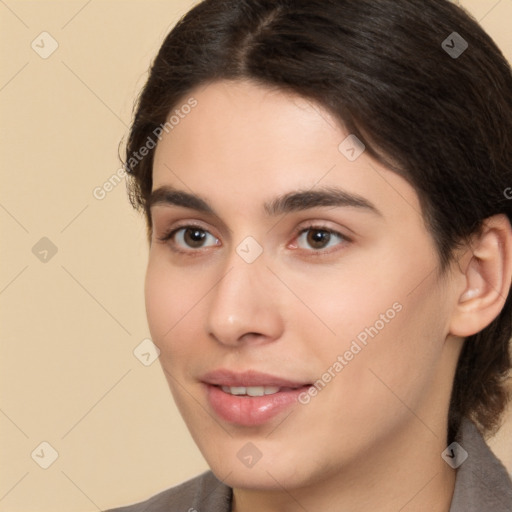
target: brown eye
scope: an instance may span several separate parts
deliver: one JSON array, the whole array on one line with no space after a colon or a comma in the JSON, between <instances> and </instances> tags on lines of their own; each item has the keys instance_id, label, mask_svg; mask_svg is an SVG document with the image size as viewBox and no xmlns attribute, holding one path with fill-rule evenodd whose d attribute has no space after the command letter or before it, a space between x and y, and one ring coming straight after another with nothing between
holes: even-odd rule
<instances>
[{"instance_id":1,"label":"brown eye","mask_svg":"<svg viewBox=\"0 0 512 512\"><path fill-rule=\"evenodd\" d=\"M297 239L297 245L302 249L307 249L319 251L342 243L348 240L342 235L334 231L328 229L311 227L312 228L305 229L300 233Z\"/></svg>"},{"instance_id":2,"label":"brown eye","mask_svg":"<svg viewBox=\"0 0 512 512\"><path fill-rule=\"evenodd\" d=\"M196 248L201 247L204 243L207 237L207 235L205 231L194 228L187 228L184 232L183 238L185 243L190 247Z\"/></svg>"},{"instance_id":3,"label":"brown eye","mask_svg":"<svg viewBox=\"0 0 512 512\"><path fill-rule=\"evenodd\" d=\"M172 234L172 238L175 244L180 247L186 249L198 249L206 247L220 245L219 240L207 231L198 227L191 226L178 229Z\"/></svg>"},{"instance_id":4,"label":"brown eye","mask_svg":"<svg viewBox=\"0 0 512 512\"><path fill-rule=\"evenodd\" d=\"M326 231L320 230L312 229L307 232L307 241L310 246L315 249L322 249L326 247L329 243L331 239L331 233Z\"/></svg>"}]
</instances>

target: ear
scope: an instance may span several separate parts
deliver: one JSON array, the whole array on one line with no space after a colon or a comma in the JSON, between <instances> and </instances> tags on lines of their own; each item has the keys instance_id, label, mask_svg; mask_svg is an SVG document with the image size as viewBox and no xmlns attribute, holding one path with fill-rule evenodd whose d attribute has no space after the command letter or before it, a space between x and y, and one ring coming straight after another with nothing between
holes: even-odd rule
<instances>
[{"instance_id":1,"label":"ear","mask_svg":"<svg viewBox=\"0 0 512 512\"><path fill-rule=\"evenodd\" d=\"M471 245L459 262L461 273L457 278L457 299L450 323L450 334L461 337L467 337L476 334L490 324L500 313L503 308L511 287L512 275L512 229L508 218L501 214L485 219L481 232L472 237Z\"/></svg>"}]
</instances>

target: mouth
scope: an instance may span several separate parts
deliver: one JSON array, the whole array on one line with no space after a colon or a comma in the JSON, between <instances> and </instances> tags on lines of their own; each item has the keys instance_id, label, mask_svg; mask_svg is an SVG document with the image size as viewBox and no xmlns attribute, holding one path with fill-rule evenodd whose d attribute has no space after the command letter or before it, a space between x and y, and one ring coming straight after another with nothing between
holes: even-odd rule
<instances>
[{"instance_id":1,"label":"mouth","mask_svg":"<svg viewBox=\"0 0 512 512\"><path fill-rule=\"evenodd\" d=\"M225 369L218 369L205 374L200 380L207 384L233 389L240 388L251 389L262 388L272 390L272 388L288 388L295 389L311 384L306 381L293 380L267 373L259 372L254 370L250 370L242 372L236 372Z\"/></svg>"},{"instance_id":2,"label":"mouth","mask_svg":"<svg viewBox=\"0 0 512 512\"><path fill-rule=\"evenodd\" d=\"M252 371L237 373L226 370L218 370L204 375L202 381L205 391L207 400L212 410L218 418L235 425L248 427L262 425L270 421L297 403L298 397L301 393L307 391L312 384L288 379L268 374Z\"/></svg>"},{"instance_id":3,"label":"mouth","mask_svg":"<svg viewBox=\"0 0 512 512\"><path fill-rule=\"evenodd\" d=\"M276 394L284 389L292 389L290 388L283 388L275 386L251 386L247 387L239 386L221 386L222 391L229 394L237 396L252 396L252 397Z\"/></svg>"}]
</instances>

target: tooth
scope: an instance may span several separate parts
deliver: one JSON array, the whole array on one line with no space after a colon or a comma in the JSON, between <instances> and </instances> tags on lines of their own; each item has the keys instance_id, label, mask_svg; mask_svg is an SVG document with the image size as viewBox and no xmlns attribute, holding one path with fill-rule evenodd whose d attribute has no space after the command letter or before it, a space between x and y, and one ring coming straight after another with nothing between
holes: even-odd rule
<instances>
[{"instance_id":1,"label":"tooth","mask_svg":"<svg viewBox=\"0 0 512 512\"><path fill-rule=\"evenodd\" d=\"M247 394L250 396L262 396L266 393L263 391L265 391L263 386L252 386L246 388L247 390Z\"/></svg>"},{"instance_id":2,"label":"tooth","mask_svg":"<svg viewBox=\"0 0 512 512\"><path fill-rule=\"evenodd\" d=\"M269 395L277 393L281 388L277 386L254 386L244 387L240 386L236 387L225 386L221 386L222 391L229 394L237 396L246 395L255 397L260 396Z\"/></svg>"}]
</instances>

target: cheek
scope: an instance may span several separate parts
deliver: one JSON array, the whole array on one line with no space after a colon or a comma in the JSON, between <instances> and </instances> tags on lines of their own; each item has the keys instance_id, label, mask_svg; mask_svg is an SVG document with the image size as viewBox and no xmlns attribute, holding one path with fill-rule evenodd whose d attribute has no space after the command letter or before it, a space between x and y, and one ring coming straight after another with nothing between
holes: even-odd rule
<instances>
[{"instance_id":1,"label":"cheek","mask_svg":"<svg viewBox=\"0 0 512 512\"><path fill-rule=\"evenodd\" d=\"M396 319L404 294L400 287L403 276L398 277L389 283L390 269L379 268L375 263L365 268L363 262L348 263L327 269L314 267L304 278L305 273L286 276L290 287L300 299L290 303L285 314L294 316L289 324L300 326L297 332L308 333L308 337L317 337L316 347L332 357L350 348L351 341L358 337L362 341L369 337L368 329L375 333L375 327L379 333L385 332Z\"/></svg>"},{"instance_id":2,"label":"cheek","mask_svg":"<svg viewBox=\"0 0 512 512\"><path fill-rule=\"evenodd\" d=\"M154 342L160 349L163 355L172 350L174 346L179 345L175 342L178 332L182 337L183 329L189 329L198 323L191 320L194 316L202 298L205 293L196 279L192 279L184 272L160 261L150 254L145 282L145 294L146 310L149 328Z\"/></svg>"},{"instance_id":3,"label":"cheek","mask_svg":"<svg viewBox=\"0 0 512 512\"><path fill-rule=\"evenodd\" d=\"M318 372L330 372L335 374L338 385L331 386L339 389L339 399L354 407L368 402L369 397L394 398L387 385L398 394L415 402L435 375L441 356L447 329L447 305L442 284L435 281L435 259L429 256L431 248L427 244L417 258L403 259L398 252L368 261L363 258L329 272L308 276L307 283L297 275L289 282L299 297L305 297L309 312L299 304L295 308L296 332L315 349L311 356ZM339 364L334 367L340 355L345 361L341 370Z\"/></svg>"},{"instance_id":4,"label":"cheek","mask_svg":"<svg viewBox=\"0 0 512 512\"><path fill-rule=\"evenodd\" d=\"M340 411L350 410L356 422L369 422L380 421L387 424L409 414L403 404L415 411L422 410L422 405L436 385L446 335L443 316L442 295L433 286L409 296L397 294L388 295L384 301L373 303L370 315L358 315L358 326L341 343L343 350L338 352L342 355L348 355L351 359L341 372L333 392L336 396L335 401L340 404ZM400 297L392 311L385 309L396 297Z\"/></svg>"}]
</instances>

